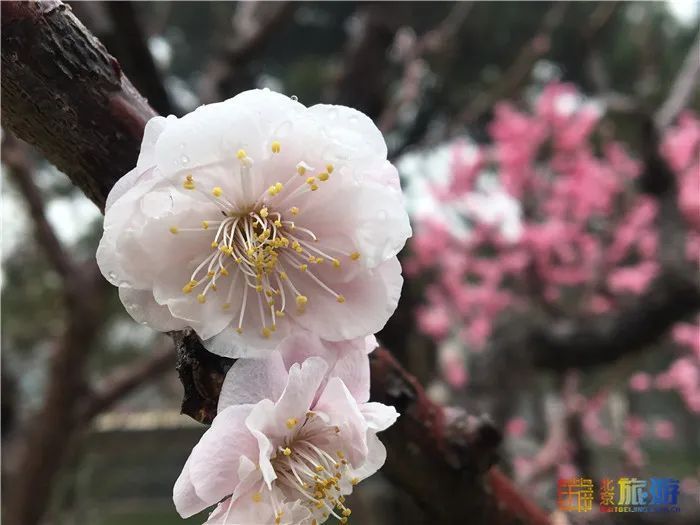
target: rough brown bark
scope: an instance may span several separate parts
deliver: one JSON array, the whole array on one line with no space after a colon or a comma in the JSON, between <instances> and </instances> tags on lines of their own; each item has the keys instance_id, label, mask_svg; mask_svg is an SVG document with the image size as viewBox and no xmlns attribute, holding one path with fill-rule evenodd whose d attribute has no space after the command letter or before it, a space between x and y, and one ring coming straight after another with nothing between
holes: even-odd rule
<instances>
[{"instance_id":1,"label":"rough brown bark","mask_svg":"<svg viewBox=\"0 0 700 525\"><path fill-rule=\"evenodd\" d=\"M56 0L39 2L1 2L2 20L2 124L24 140L36 146L48 160L70 176L71 180L101 209L108 191L118 179L135 165L144 125L155 113L122 73L120 65L73 15L69 7Z\"/></svg>"}]
</instances>

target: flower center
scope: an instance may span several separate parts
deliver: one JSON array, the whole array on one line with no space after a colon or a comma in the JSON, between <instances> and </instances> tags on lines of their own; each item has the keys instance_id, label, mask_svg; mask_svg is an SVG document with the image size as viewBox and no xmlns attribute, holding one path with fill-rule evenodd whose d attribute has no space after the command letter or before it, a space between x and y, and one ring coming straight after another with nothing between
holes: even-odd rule
<instances>
[{"instance_id":1,"label":"flower center","mask_svg":"<svg viewBox=\"0 0 700 525\"><path fill-rule=\"evenodd\" d=\"M300 271L310 279L303 279L307 287L310 280L325 293L332 295L338 303L344 303L346 298L328 286L313 269L313 265L329 264L342 271L340 257L356 262L361 255L357 252L348 252L338 249L321 250L318 237L312 230L296 225L293 219L300 213L300 208L291 204L302 195L319 189L319 183L327 182L334 168L330 164L316 177L306 175L315 169L303 162L297 163L296 172L286 183L277 182L259 195L254 195L250 188L252 160L243 150L239 150L242 203L228 198L221 187L215 187L208 191L202 191L192 175L186 175L182 186L187 190L197 191L216 204L223 218L219 217L203 219L199 228L186 228L170 227L170 233L216 231L210 246L211 250L196 268L182 290L185 295L197 291L197 302L204 304L209 293L216 292L223 279L234 273L229 283L227 297L221 308L228 311L239 281L243 289L237 331L242 334L244 316L249 305L256 303L261 321L261 334L268 338L276 329L277 321L293 304L297 314L303 314L309 299L300 289L299 282L294 282L295 275L301 280ZM280 143L272 142L272 153L280 153Z\"/></svg>"},{"instance_id":2,"label":"flower center","mask_svg":"<svg viewBox=\"0 0 700 525\"><path fill-rule=\"evenodd\" d=\"M337 450L332 454L325 450L330 444L340 442L337 438L341 430L337 427L329 427L317 418L313 412L309 412L301 426L286 439L284 445L279 447L277 456L271 460L277 476L276 482L287 493L292 492L294 499L299 499L314 511L320 513L324 519L332 514L345 525L352 511L343 504L345 500L343 494L350 493L349 486L356 484L359 480L351 477L352 469L342 450ZM292 418L287 421L287 428L294 429L297 425L297 420Z\"/></svg>"}]
</instances>

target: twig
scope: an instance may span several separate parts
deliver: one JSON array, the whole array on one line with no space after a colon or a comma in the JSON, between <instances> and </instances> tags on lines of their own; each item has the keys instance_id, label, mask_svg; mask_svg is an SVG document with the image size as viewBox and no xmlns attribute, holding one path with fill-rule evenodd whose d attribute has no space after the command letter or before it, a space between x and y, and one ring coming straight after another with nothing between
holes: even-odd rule
<instances>
[{"instance_id":1,"label":"twig","mask_svg":"<svg viewBox=\"0 0 700 525\"><path fill-rule=\"evenodd\" d=\"M3 162L9 170L10 175L23 197L29 210L34 226L37 243L43 251L54 270L65 279L72 279L76 272L76 266L63 248L47 218L45 213L43 200L39 189L33 179L34 163L31 158L29 149L25 143L18 140L10 134L6 134L2 142L2 158Z\"/></svg>"},{"instance_id":2,"label":"twig","mask_svg":"<svg viewBox=\"0 0 700 525\"><path fill-rule=\"evenodd\" d=\"M478 96L459 114L456 124L469 124L477 121L488 112L495 102L503 98L512 97L527 79L530 72L538 59L549 50L551 35L561 22L568 7L568 2L555 2L545 14L541 26L527 44L522 47L516 58L503 75L500 81L491 89L483 92Z\"/></svg>"},{"instance_id":3,"label":"twig","mask_svg":"<svg viewBox=\"0 0 700 525\"><path fill-rule=\"evenodd\" d=\"M700 32L698 32L684 60L681 68L673 83L672 87L667 98L655 115L654 119L657 127L661 129L669 126L691 99L700 80Z\"/></svg>"},{"instance_id":4,"label":"twig","mask_svg":"<svg viewBox=\"0 0 700 525\"><path fill-rule=\"evenodd\" d=\"M156 350L148 357L130 364L118 370L102 380L92 393L83 396L82 407L77 417L81 423L87 422L99 414L105 411L148 381L152 380L168 371L174 369L175 363L175 353L169 340L163 348Z\"/></svg>"}]
</instances>

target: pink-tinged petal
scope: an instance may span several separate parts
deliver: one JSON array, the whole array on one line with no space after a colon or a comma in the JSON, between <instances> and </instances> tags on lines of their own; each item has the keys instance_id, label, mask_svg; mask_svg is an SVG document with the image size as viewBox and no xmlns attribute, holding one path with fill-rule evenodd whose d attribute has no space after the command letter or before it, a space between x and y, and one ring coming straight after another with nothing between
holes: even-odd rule
<instances>
[{"instance_id":1,"label":"pink-tinged petal","mask_svg":"<svg viewBox=\"0 0 700 525\"><path fill-rule=\"evenodd\" d=\"M132 288L119 287L119 296L127 311L133 319L141 324L147 325L152 328L158 331L164 332L183 329L187 326L187 322L177 318L173 317L168 307L156 303L150 290L140 290Z\"/></svg>"},{"instance_id":2,"label":"pink-tinged petal","mask_svg":"<svg viewBox=\"0 0 700 525\"><path fill-rule=\"evenodd\" d=\"M343 441L345 448L345 452L351 464L355 465L361 463L367 455L367 446L366 437L367 425L357 403L350 392L339 378L335 377L329 380L327 385L314 407L314 411L320 412L327 416L329 426L337 426L340 430L339 436Z\"/></svg>"},{"instance_id":3,"label":"pink-tinged petal","mask_svg":"<svg viewBox=\"0 0 700 525\"><path fill-rule=\"evenodd\" d=\"M277 477L270 460L274 452L274 447L268 436L269 429L275 427L275 405L270 399L264 399L254 406L246 420L245 425L257 441L259 451L258 462L263 478L269 489L272 483Z\"/></svg>"},{"instance_id":4,"label":"pink-tinged petal","mask_svg":"<svg viewBox=\"0 0 700 525\"><path fill-rule=\"evenodd\" d=\"M183 468L182 472L176 481L173 491L173 499L177 512L184 518L194 515L210 505L211 504L204 501L197 496L192 482L190 478L189 467L190 460L188 460Z\"/></svg>"},{"instance_id":5,"label":"pink-tinged petal","mask_svg":"<svg viewBox=\"0 0 700 525\"><path fill-rule=\"evenodd\" d=\"M278 399L282 393L287 382L288 374L279 352L273 351L264 359L240 359L236 361L228 372L221 389L218 406L220 412L228 406L246 404L254 404L263 399Z\"/></svg>"},{"instance_id":6,"label":"pink-tinged petal","mask_svg":"<svg viewBox=\"0 0 700 525\"><path fill-rule=\"evenodd\" d=\"M338 358L330 374L341 379L349 391L358 403L364 403L368 401L370 392L370 376L369 359L366 353L362 351L339 352ZM361 337L360 341L364 342Z\"/></svg>"},{"instance_id":7,"label":"pink-tinged petal","mask_svg":"<svg viewBox=\"0 0 700 525\"><path fill-rule=\"evenodd\" d=\"M301 364L295 363L289 370L288 381L284 391L277 402L275 408L276 417L275 426L269 430L282 434L288 431L286 421L290 418L295 418L302 421L317 395L318 390L325 379L329 367L327 362L319 357L310 357Z\"/></svg>"},{"instance_id":8,"label":"pink-tinged petal","mask_svg":"<svg viewBox=\"0 0 700 525\"><path fill-rule=\"evenodd\" d=\"M219 413L193 450L188 461L189 477L198 498L205 504L200 510L214 504L223 498L233 493L239 481L238 472L241 456L256 457L258 453L256 440L245 426L245 420L251 412L251 405L231 406ZM188 510L193 509L190 505Z\"/></svg>"},{"instance_id":9,"label":"pink-tinged petal","mask_svg":"<svg viewBox=\"0 0 700 525\"><path fill-rule=\"evenodd\" d=\"M338 303L336 297L327 292L319 292L310 297L303 314L295 316L295 321L308 330L329 341L340 341L353 339L380 331L395 310L400 297L403 280L401 273L401 266L395 256L376 268L361 273L352 281L345 283L335 283L333 290L344 297L344 303ZM314 286L310 279L300 273L295 277L305 289Z\"/></svg>"},{"instance_id":10,"label":"pink-tinged petal","mask_svg":"<svg viewBox=\"0 0 700 525\"><path fill-rule=\"evenodd\" d=\"M384 446L376 435L370 431L367 436L367 446L368 450L365 461L357 468L353 472L354 476L361 480L365 479L378 471L383 465L385 463L387 454Z\"/></svg>"},{"instance_id":11,"label":"pink-tinged petal","mask_svg":"<svg viewBox=\"0 0 700 525\"><path fill-rule=\"evenodd\" d=\"M372 402L359 405L360 411L364 417L369 429L375 432L383 431L394 424L399 416L399 414L393 406L389 406L379 403Z\"/></svg>"}]
</instances>

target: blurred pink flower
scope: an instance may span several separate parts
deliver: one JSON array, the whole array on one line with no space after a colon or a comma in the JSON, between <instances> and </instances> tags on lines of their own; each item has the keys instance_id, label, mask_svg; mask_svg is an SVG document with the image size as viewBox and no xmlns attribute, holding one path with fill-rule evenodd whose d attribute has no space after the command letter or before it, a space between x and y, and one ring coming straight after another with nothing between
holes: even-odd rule
<instances>
[{"instance_id":1,"label":"blurred pink flower","mask_svg":"<svg viewBox=\"0 0 700 525\"><path fill-rule=\"evenodd\" d=\"M629 381L630 388L634 391L639 392L644 392L649 390L651 386L652 380L651 376L647 373L643 372L638 372L631 377Z\"/></svg>"},{"instance_id":2,"label":"blurred pink flower","mask_svg":"<svg viewBox=\"0 0 700 525\"><path fill-rule=\"evenodd\" d=\"M675 428L672 422L665 420L658 420L654 425L654 434L658 439L667 441L673 439L675 435Z\"/></svg>"},{"instance_id":3,"label":"blurred pink flower","mask_svg":"<svg viewBox=\"0 0 700 525\"><path fill-rule=\"evenodd\" d=\"M505 429L505 433L509 436L516 438L520 438L524 436L527 430L528 425L527 420L522 417L516 417L509 420L506 425Z\"/></svg>"}]
</instances>

